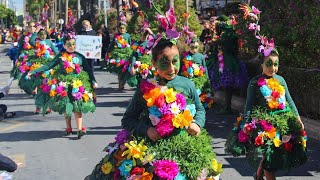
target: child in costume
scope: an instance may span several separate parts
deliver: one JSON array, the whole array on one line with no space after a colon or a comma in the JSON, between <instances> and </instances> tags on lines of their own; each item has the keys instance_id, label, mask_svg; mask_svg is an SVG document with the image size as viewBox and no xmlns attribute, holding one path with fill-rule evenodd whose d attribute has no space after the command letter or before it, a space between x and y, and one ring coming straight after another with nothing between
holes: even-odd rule
<instances>
[{"instance_id":1,"label":"child in costume","mask_svg":"<svg viewBox=\"0 0 320 180\"><path fill-rule=\"evenodd\" d=\"M232 95L235 88L241 88L247 85L248 77L246 69L245 64L241 62L238 58L238 39L236 34L230 21L227 16L221 15L217 20L221 21L217 25L216 31L219 37L217 45L217 49L212 49L216 52L212 53L215 55L213 59L211 59L212 63L209 73L210 78L214 91L222 89L226 92L225 101L226 101L226 105L220 113L231 113L231 105Z\"/></svg>"},{"instance_id":2,"label":"child in costume","mask_svg":"<svg viewBox=\"0 0 320 180\"><path fill-rule=\"evenodd\" d=\"M79 139L86 133L86 129L82 125L82 113L94 112L95 108L95 104L93 102L93 89L98 86L92 71L84 56L77 52L75 52L76 44L74 36L68 35L63 38L65 51L58 54L53 60L39 68L28 73L28 78L32 75L52 69L56 66L59 66L52 77L45 78L40 88L43 92L49 94L50 98L45 106L47 106L54 111L59 112L60 114L64 113L66 124L66 135L70 135L72 133L71 120L71 115L73 111L77 127L77 135Z\"/></svg>"},{"instance_id":3,"label":"child in costume","mask_svg":"<svg viewBox=\"0 0 320 180\"><path fill-rule=\"evenodd\" d=\"M273 39L269 40L264 36L261 36L256 30L255 34L259 39L260 45L258 50L261 54L263 58L261 64L263 70L262 74L255 77L251 80L248 87L244 118L238 118L232 133L228 139L226 145L226 151L231 153L235 156L246 155L249 163L258 167L256 172L254 178L260 180L265 176L267 180L275 180L275 171L284 169L287 170L291 168L299 166L303 164L307 161L306 150L306 145L307 137L304 130L304 126L302 122L297 109L291 97L286 83L283 77L276 74L279 67L279 55L275 47ZM254 7L250 8L247 4L241 7L244 8L255 17L259 17L260 11Z\"/></svg>"},{"instance_id":4,"label":"child in costume","mask_svg":"<svg viewBox=\"0 0 320 180\"><path fill-rule=\"evenodd\" d=\"M28 26L26 28L27 31L26 34L23 34L20 39L18 43L18 57L15 57L16 60L15 65L11 71L11 77L14 77L14 79L20 79L21 75L23 72L22 68L21 70L20 67L20 66L26 62L29 56L34 55L33 47L31 46L29 42L32 34L35 32L36 28L35 27L34 28L35 24L34 22L29 22Z\"/></svg>"},{"instance_id":5,"label":"child in costume","mask_svg":"<svg viewBox=\"0 0 320 180\"><path fill-rule=\"evenodd\" d=\"M126 32L126 26L123 22L119 24L118 29L118 33L115 34L112 42L109 47L108 52L109 52L106 58L106 60L108 63L106 69L106 70L110 72L114 72L118 74L118 76L119 90L123 90L126 81L125 80L125 75L128 69L130 63L129 59L132 53L132 50L130 46L131 44L131 39L130 35Z\"/></svg>"},{"instance_id":6,"label":"child in costume","mask_svg":"<svg viewBox=\"0 0 320 180\"><path fill-rule=\"evenodd\" d=\"M153 36L153 35L152 31L148 28L147 28L141 37L140 41L136 42L135 41L131 47L133 51L133 52L130 58L130 65L128 69L132 77L130 77L127 81L128 84L132 87L138 87L143 79L145 79L153 77L154 69L152 63L151 51L147 47L147 41L149 37L149 36Z\"/></svg>"},{"instance_id":7,"label":"child in costume","mask_svg":"<svg viewBox=\"0 0 320 180\"><path fill-rule=\"evenodd\" d=\"M189 46L189 51L184 52L183 54L182 61L182 65L180 70L180 74L190 79L195 83L197 91L201 101L203 104L205 109L210 109L213 102L213 93L208 76L208 72L204 56L200 53L198 52L199 44L197 38L193 38Z\"/></svg>"},{"instance_id":8,"label":"child in costume","mask_svg":"<svg viewBox=\"0 0 320 180\"><path fill-rule=\"evenodd\" d=\"M34 54L29 56L24 63L22 61L20 69L22 74L23 73L22 77L19 81L19 87L24 90L29 95L35 94L35 100L36 109L34 113L39 114L45 100L49 98L37 91L39 90L37 88L42 82L44 77L51 76L49 71L42 74L37 74L29 80L25 77L28 71L32 71L49 62L59 53L58 49L54 45L50 39L47 39L47 31L40 26L38 26L35 33L33 33L30 39L30 45L34 46ZM42 111L49 113L52 111L45 109ZM41 98L44 101L40 101Z\"/></svg>"},{"instance_id":9,"label":"child in costume","mask_svg":"<svg viewBox=\"0 0 320 180\"><path fill-rule=\"evenodd\" d=\"M125 129L118 133L115 138L115 142L109 144L105 149L108 154L96 166L92 173L87 179L143 179L147 180L158 179L164 179L168 180L179 179L204 179L210 178L222 172L222 165L217 162L211 144L211 139L206 131L202 129L205 123L205 111L201 103L193 82L187 78L178 75L180 67L179 51L173 39L167 39L160 36L157 40L153 41L152 58L153 65L157 69L158 75L155 79L142 80L140 89L137 89L126 111L122 120L122 127ZM174 16L173 7L166 13ZM167 27L171 32L177 31L171 28Z\"/></svg>"}]
</instances>

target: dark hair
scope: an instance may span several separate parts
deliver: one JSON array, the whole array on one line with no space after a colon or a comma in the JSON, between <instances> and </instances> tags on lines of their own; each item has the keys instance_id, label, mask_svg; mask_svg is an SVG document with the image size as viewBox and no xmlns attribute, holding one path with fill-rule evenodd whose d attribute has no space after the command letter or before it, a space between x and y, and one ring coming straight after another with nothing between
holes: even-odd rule
<instances>
[{"instance_id":1,"label":"dark hair","mask_svg":"<svg viewBox=\"0 0 320 180\"><path fill-rule=\"evenodd\" d=\"M161 54L166 47L172 48L173 46L178 47L169 40L167 39L161 39L158 43L152 50L152 57L153 61L156 61L158 56Z\"/></svg>"},{"instance_id":2,"label":"dark hair","mask_svg":"<svg viewBox=\"0 0 320 180\"><path fill-rule=\"evenodd\" d=\"M259 58L260 64L263 64L264 62L264 60L266 56L265 57L263 53L259 53ZM279 54L276 48L274 48L269 55L270 56L279 56Z\"/></svg>"},{"instance_id":3,"label":"dark hair","mask_svg":"<svg viewBox=\"0 0 320 180\"><path fill-rule=\"evenodd\" d=\"M71 38L69 35L65 35L63 38L63 44L66 44L66 42L72 39L73 39L75 38Z\"/></svg>"},{"instance_id":4,"label":"dark hair","mask_svg":"<svg viewBox=\"0 0 320 180\"><path fill-rule=\"evenodd\" d=\"M38 34L42 31L44 31L46 34L46 39L49 39L50 37L47 31L45 30L47 29L43 29L43 28L39 30L38 33Z\"/></svg>"}]
</instances>

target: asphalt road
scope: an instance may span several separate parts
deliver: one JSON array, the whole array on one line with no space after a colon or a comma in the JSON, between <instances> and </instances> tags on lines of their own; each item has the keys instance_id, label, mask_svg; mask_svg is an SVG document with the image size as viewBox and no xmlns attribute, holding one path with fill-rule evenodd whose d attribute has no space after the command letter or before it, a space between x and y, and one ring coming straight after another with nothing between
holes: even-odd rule
<instances>
[{"instance_id":1,"label":"asphalt road","mask_svg":"<svg viewBox=\"0 0 320 180\"><path fill-rule=\"evenodd\" d=\"M18 115L13 118L4 120L0 122L0 153L9 156L18 162L23 163L16 172L12 173L14 179L21 180L81 180L92 171L93 167L106 155L101 151L109 142L113 141L116 133L121 130L120 121L127 105L135 90L126 86L126 90L122 92L117 91L117 80L116 75L96 70L95 75L99 85L97 92L98 99L96 112L84 115L84 124L87 128L88 134L84 136L81 140L77 140L76 135L65 137L64 132L65 124L63 116L56 113L52 113L45 116L33 114L35 108L33 98L23 93L19 88L16 81L13 84L9 95L0 101L8 106L8 111L15 111ZM234 158L224 153L224 145L228 134L232 128L236 115L215 115L213 109L207 113L207 120L206 127L210 134L214 137L213 144L219 161L223 163L224 171L220 177L224 180L231 180L238 179L242 180L251 179L254 171L246 162L244 158ZM287 172L278 172L278 179L307 180L320 179L320 144L311 138L308 142L309 152L309 160L305 165ZM0 87L4 85L9 76L11 66L9 58L3 55L7 52L8 45L0 45ZM75 121L72 122L75 127Z\"/></svg>"}]
</instances>

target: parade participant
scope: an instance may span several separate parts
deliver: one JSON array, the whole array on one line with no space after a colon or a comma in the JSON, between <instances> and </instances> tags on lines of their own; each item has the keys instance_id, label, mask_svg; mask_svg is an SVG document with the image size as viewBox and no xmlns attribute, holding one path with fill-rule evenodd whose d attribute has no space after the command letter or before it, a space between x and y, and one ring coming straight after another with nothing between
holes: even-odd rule
<instances>
[{"instance_id":1,"label":"parade participant","mask_svg":"<svg viewBox=\"0 0 320 180\"><path fill-rule=\"evenodd\" d=\"M300 117L297 109L292 99L285 80L277 74L279 66L279 54L276 49L273 39L268 40L265 36L261 36L256 30L255 36L259 38L260 45L258 50L262 56L261 60L262 74L251 79L248 87L247 96L244 114L244 119L238 118L232 134L228 139L226 143L226 151L231 153L235 156L246 155L249 163L258 167L254 175L254 179L261 180L265 176L267 180L276 180L275 172L278 170L285 170L302 165L307 161L306 150L306 145L307 137L304 129L304 125ZM242 8L246 8L248 12L256 17L261 12L254 7L251 8L246 5L242 5Z\"/></svg>"},{"instance_id":2,"label":"parade participant","mask_svg":"<svg viewBox=\"0 0 320 180\"><path fill-rule=\"evenodd\" d=\"M213 102L213 92L211 87L205 60L203 54L202 54L198 52L199 46L198 39L194 36L189 46L189 51L184 52L183 54L182 61L182 65L180 70L180 74L190 79L195 83L197 91L201 101L202 102L205 109L210 109Z\"/></svg>"},{"instance_id":3,"label":"parade participant","mask_svg":"<svg viewBox=\"0 0 320 180\"><path fill-rule=\"evenodd\" d=\"M232 95L236 88L242 88L246 86L248 81L248 77L246 69L245 64L241 62L238 58L238 39L233 27L230 23L229 18L223 15L216 19L220 21L217 25L217 34L219 38L216 51L214 54L213 59L209 60L214 62L209 70L209 75L214 91L220 90L220 89L225 91L225 100L226 104L222 110L217 113L232 113L231 109Z\"/></svg>"},{"instance_id":4,"label":"parade participant","mask_svg":"<svg viewBox=\"0 0 320 180\"><path fill-rule=\"evenodd\" d=\"M106 70L110 72L114 72L118 74L118 79L119 87L118 85L119 90L123 90L126 82L125 76L124 76L128 69L130 63L129 59L132 53L132 50L130 46L131 44L131 39L130 35L126 32L126 26L125 22L122 21L118 26L118 33L115 34L112 42L107 52L108 52L106 59L108 63L106 66Z\"/></svg>"},{"instance_id":5,"label":"parade participant","mask_svg":"<svg viewBox=\"0 0 320 180\"><path fill-rule=\"evenodd\" d=\"M153 77L153 67L151 59L151 52L147 47L147 41L149 36L153 36L153 34L150 28L146 28L143 34L138 42L134 42L132 46L131 47L133 51L133 52L130 58L130 65L128 69L132 77L126 81L132 87L134 87L139 86L140 82L144 79L145 79Z\"/></svg>"},{"instance_id":6,"label":"parade participant","mask_svg":"<svg viewBox=\"0 0 320 180\"><path fill-rule=\"evenodd\" d=\"M31 95L35 95L35 103L36 107L35 114L39 114L41 109L40 107L43 107L44 101L49 98L46 94L42 94L41 95L42 91L38 92L38 87L42 82L45 77L50 76L50 72L51 70L42 74L37 74L30 79L24 77L28 74L25 72L31 71L38 68L43 65L53 60L54 56L58 54L59 52L55 46L50 39L47 39L48 35L47 31L40 26L38 26L35 33L33 33L30 39L30 45L34 46L34 55L30 55L26 61L21 63L20 71L23 73L22 77L19 81L19 87L24 90L27 94ZM51 110L44 107L43 112L47 113L51 113ZM38 100L42 99L43 101Z\"/></svg>"},{"instance_id":7,"label":"parade participant","mask_svg":"<svg viewBox=\"0 0 320 180\"><path fill-rule=\"evenodd\" d=\"M29 76L52 69L59 64L59 69L55 71L53 77L45 78L40 88L43 92L49 94L50 98L47 103L47 104L52 110L60 113L60 114L64 113L66 124L66 135L72 134L71 117L72 112L74 112L75 119L77 127L77 135L79 139L86 133L86 129L82 125L82 113L94 112L95 108L95 104L93 102L93 89L98 86L92 71L84 56L77 52L75 52L76 47L76 43L73 35L69 34L63 38L65 51L58 54L52 61L37 69L28 73Z\"/></svg>"},{"instance_id":8,"label":"parade participant","mask_svg":"<svg viewBox=\"0 0 320 180\"><path fill-rule=\"evenodd\" d=\"M33 55L34 51L33 53L32 47L29 42L32 35L35 31L36 30L34 22L29 22L27 27L26 28L27 32L20 37L18 44L18 54L17 52L18 57L15 57L16 61L14 66L12 70L11 71L11 77L14 77L14 79L20 79L21 75L20 67L23 62L27 62L26 61L28 58L28 56Z\"/></svg>"},{"instance_id":9,"label":"parade participant","mask_svg":"<svg viewBox=\"0 0 320 180\"><path fill-rule=\"evenodd\" d=\"M201 179L212 178L222 171L221 164L217 163L212 147L210 138L205 130L202 129L205 123L205 111L200 101L193 82L186 78L178 75L180 64L179 51L175 43L177 36L168 36L164 38L160 36L158 40L153 41L152 58L152 62L158 73L156 78L142 81L140 89L137 89L127 108L122 119L122 124L123 130L116 135L116 142L109 144L105 149L108 154L95 168L92 173L87 179L150 179ZM175 22L170 20L171 28L165 27L172 32L177 30L171 29ZM166 13L174 16L173 7Z\"/></svg>"}]
</instances>

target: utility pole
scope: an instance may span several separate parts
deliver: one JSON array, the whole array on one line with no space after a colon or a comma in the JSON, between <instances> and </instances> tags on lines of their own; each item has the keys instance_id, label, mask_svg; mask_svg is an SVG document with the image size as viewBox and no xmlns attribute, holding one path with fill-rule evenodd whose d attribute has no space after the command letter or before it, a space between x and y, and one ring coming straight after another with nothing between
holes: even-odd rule
<instances>
[{"instance_id":1,"label":"utility pole","mask_svg":"<svg viewBox=\"0 0 320 180\"><path fill-rule=\"evenodd\" d=\"M168 9L172 7L174 8L174 0L167 0L167 5Z\"/></svg>"},{"instance_id":2,"label":"utility pole","mask_svg":"<svg viewBox=\"0 0 320 180\"><path fill-rule=\"evenodd\" d=\"M186 0L186 15L187 13L186 21L186 25L188 28L188 19L189 7L188 9L189 5L188 4L189 0Z\"/></svg>"},{"instance_id":3,"label":"utility pole","mask_svg":"<svg viewBox=\"0 0 320 180\"><path fill-rule=\"evenodd\" d=\"M68 0L66 0L65 3L65 24L67 24L68 20Z\"/></svg>"},{"instance_id":4,"label":"utility pole","mask_svg":"<svg viewBox=\"0 0 320 180\"><path fill-rule=\"evenodd\" d=\"M62 17L62 0L59 0L59 19L63 18Z\"/></svg>"},{"instance_id":5,"label":"utility pole","mask_svg":"<svg viewBox=\"0 0 320 180\"><path fill-rule=\"evenodd\" d=\"M104 14L105 22L105 26L108 27L108 26L107 22L108 24L107 19L107 2L109 5L109 0L104 0L104 4L103 2L104 8Z\"/></svg>"},{"instance_id":6,"label":"utility pole","mask_svg":"<svg viewBox=\"0 0 320 180\"><path fill-rule=\"evenodd\" d=\"M77 16L78 20L80 20L81 13L81 9L80 0L77 0L77 12L78 18Z\"/></svg>"}]
</instances>

